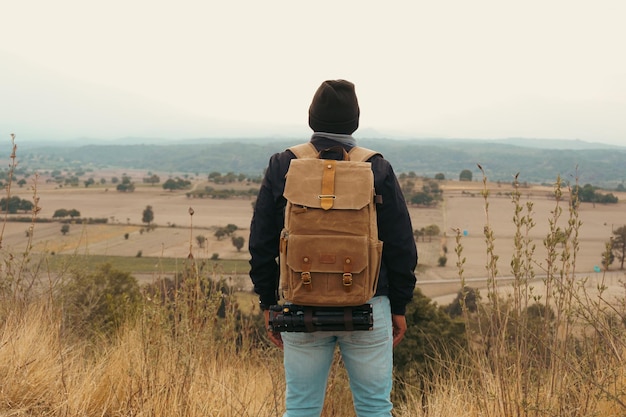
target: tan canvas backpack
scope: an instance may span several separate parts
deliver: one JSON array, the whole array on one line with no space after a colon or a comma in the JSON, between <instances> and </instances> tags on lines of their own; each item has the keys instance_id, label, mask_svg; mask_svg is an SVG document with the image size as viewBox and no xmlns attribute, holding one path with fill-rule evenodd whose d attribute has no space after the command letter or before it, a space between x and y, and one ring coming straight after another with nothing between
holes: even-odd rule
<instances>
[{"instance_id":1,"label":"tan canvas backpack","mask_svg":"<svg viewBox=\"0 0 626 417\"><path fill-rule=\"evenodd\" d=\"M344 160L322 160L311 142L290 148L297 158L292 160L286 176L284 195L287 201L284 228L281 234L280 255L280 275L282 295L285 301L304 306L355 306L363 304L373 296L376 290L382 251L382 242L378 240L373 175L370 162L364 162L377 152L356 146L348 153L344 153Z\"/></svg>"}]
</instances>

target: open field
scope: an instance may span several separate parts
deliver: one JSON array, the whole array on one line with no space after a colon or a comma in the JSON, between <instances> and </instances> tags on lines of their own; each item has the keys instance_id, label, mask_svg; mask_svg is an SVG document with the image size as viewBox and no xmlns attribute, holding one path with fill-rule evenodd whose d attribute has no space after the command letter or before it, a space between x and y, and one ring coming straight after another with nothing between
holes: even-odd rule
<instances>
[{"instance_id":1,"label":"open field","mask_svg":"<svg viewBox=\"0 0 626 417\"><path fill-rule=\"evenodd\" d=\"M216 253L223 259L248 260L248 254L245 248L238 252L227 237L219 241L213 236L216 228L232 224L238 225L237 234L246 239L252 213L252 199L245 198L224 200L187 198L185 191L164 191L160 185L151 186L140 184L133 193L121 193L103 186L59 188L43 181L36 186L40 209L39 218L51 218L57 209L77 209L83 218L108 218L108 225L71 225L68 235L61 235L59 222L35 224L33 251L59 254L85 254L135 257L140 252L143 257L186 259L191 251L196 259L207 259ZM456 264L454 228L464 233L461 242L466 262L463 269L465 278L484 278L487 259L483 229L488 220L495 234L495 249L500 258L498 262L499 277L510 276L510 261L513 250L513 205L507 194L511 189L509 185L490 184L488 219L485 211L485 201L480 194L482 183L446 181L440 186L444 191L444 202L435 208L409 208L415 230L435 223L445 235L417 242L421 267L418 273L418 279L425 294L431 297L447 296L459 289ZM576 259L576 272L582 276L597 276L594 267L600 265L601 255L613 229L626 223L626 195L617 193L620 203L611 205L582 204L579 211L579 219L582 223L579 237L580 249ZM549 231L549 221L556 206L555 200L548 197L551 188L538 186L523 189L522 203L533 201L532 217L537 225L529 233L535 244L536 274L541 276L545 255L542 241ZM7 222L3 235L2 250L17 253L24 250L27 243L26 230L30 224L19 222ZM143 210L149 205L153 207L155 229L148 233L141 222ZM33 187L13 188L12 194L24 199L32 199ZM564 210L557 224L563 228L567 226L568 208L565 201L559 205ZM443 246L447 247L448 262L445 267L437 267L437 260L442 253ZM205 247L201 249L195 240L199 234L208 238ZM194 186L204 187L204 183L197 182ZM190 206L194 212L193 216L188 215ZM228 271L239 274L243 271Z\"/></svg>"}]
</instances>

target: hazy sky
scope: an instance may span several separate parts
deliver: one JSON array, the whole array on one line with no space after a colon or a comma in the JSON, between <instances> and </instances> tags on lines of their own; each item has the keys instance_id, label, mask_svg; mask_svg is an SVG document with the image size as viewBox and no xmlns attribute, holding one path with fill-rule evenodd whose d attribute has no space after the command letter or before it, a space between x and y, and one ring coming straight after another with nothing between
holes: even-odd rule
<instances>
[{"instance_id":1,"label":"hazy sky","mask_svg":"<svg viewBox=\"0 0 626 417\"><path fill-rule=\"evenodd\" d=\"M27 137L45 132L51 136L117 138L132 135L163 137L215 136L221 129L235 134L247 126L271 133L308 132L307 111L312 95L323 79L344 78L355 82L361 108L361 128L355 136L373 129L384 134L400 133L416 137L487 138L523 137L572 139L626 145L626 0L474 0L352 1L122 0L95 1L85 0L0 0L0 136L14 131Z\"/></svg>"}]
</instances>

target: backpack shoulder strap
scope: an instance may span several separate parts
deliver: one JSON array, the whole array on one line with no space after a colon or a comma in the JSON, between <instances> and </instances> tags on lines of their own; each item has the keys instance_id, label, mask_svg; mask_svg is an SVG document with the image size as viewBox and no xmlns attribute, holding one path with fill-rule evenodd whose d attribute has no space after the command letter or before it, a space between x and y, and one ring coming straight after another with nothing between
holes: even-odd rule
<instances>
[{"instance_id":1,"label":"backpack shoulder strap","mask_svg":"<svg viewBox=\"0 0 626 417\"><path fill-rule=\"evenodd\" d=\"M378 152L369 149L357 146L354 146L348 154L349 156L349 160L354 161L366 162L372 157L376 155L383 155ZM379 205L383 204L383 199L382 195L374 195L374 203Z\"/></svg>"},{"instance_id":2,"label":"backpack shoulder strap","mask_svg":"<svg viewBox=\"0 0 626 417\"><path fill-rule=\"evenodd\" d=\"M311 142L300 144L288 148L298 159L307 158L319 158L319 154L316 148ZM380 155L379 152L366 148L358 146L354 146L348 154L349 160L365 162L366 161L375 155Z\"/></svg>"},{"instance_id":3,"label":"backpack shoulder strap","mask_svg":"<svg viewBox=\"0 0 626 417\"><path fill-rule=\"evenodd\" d=\"M359 161L364 162L366 161L375 155L380 155L380 153L363 147L354 146L348 154L350 160L355 161Z\"/></svg>"},{"instance_id":4,"label":"backpack shoulder strap","mask_svg":"<svg viewBox=\"0 0 626 417\"><path fill-rule=\"evenodd\" d=\"M292 152L298 159L307 158L318 158L318 154L317 150L311 142L301 144L291 147L287 149Z\"/></svg>"}]
</instances>

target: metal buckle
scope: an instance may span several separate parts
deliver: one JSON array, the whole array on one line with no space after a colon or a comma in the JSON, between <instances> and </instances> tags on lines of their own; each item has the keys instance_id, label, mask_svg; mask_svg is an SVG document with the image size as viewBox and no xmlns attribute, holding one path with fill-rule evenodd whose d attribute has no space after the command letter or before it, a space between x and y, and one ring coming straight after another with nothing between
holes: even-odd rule
<instances>
[{"instance_id":1,"label":"metal buckle","mask_svg":"<svg viewBox=\"0 0 626 417\"><path fill-rule=\"evenodd\" d=\"M344 273L343 276L343 285L346 286L351 286L352 284L352 274L350 273Z\"/></svg>"}]
</instances>

